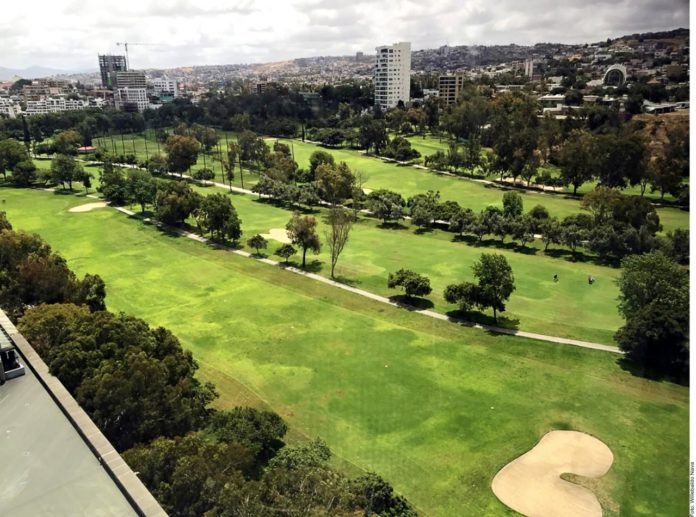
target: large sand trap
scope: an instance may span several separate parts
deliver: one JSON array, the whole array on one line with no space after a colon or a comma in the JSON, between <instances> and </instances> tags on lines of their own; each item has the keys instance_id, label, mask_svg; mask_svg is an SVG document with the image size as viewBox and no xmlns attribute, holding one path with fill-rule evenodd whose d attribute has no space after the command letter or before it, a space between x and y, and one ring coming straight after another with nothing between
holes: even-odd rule
<instances>
[{"instance_id":1,"label":"large sand trap","mask_svg":"<svg viewBox=\"0 0 696 517\"><path fill-rule=\"evenodd\" d=\"M602 509L596 497L590 490L560 478L561 474L569 473L592 478L602 477L608 471L613 462L613 455L610 449L601 441L587 434L574 431L551 431L544 436L534 448L502 468L493 479L492 489L496 496L505 504L518 512L531 517L601 517Z\"/></svg>"},{"instance_id":2,"label":"large sand trap","mask_svg":"<svg viewBox=\"0 0 696 517\"><path fill-rule=\"evenodd\" d=\"M69 212L87 212L95 209L102 208L107 206L107 202L93 202L95 203L90 203L79 205L69 209Z\"/></svg>"},{"instance_id":3,"label":"large sand trap","mask_svg":"<svg viewBox=\"0 0 696 517\"><path fill-rule=\"evenodd\" d=\"M287 235L287 231L284 229L274 228L269 230L269 233L261 234L265 239L272 239L282 243L290 244L291 242Z\"/></svg>"}]
</instances>

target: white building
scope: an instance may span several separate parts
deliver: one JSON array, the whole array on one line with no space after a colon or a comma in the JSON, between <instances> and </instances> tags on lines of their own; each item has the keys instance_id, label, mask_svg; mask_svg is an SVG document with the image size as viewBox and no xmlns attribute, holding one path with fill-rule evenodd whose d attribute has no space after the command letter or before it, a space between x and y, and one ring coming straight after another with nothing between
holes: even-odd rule
<instances>
[{"instance_id":1,"label":"white building","mask_svg":"<svg viewBox=\"0 0 696 517\"><path fill-rule=\"evenodd\" d=\"M151 80L151 83L154 93L159 96L170 96L175 98L178 97L178 88L177 81L170 79L166 77L160 78L155 78Z\"/></svg>"},{"instance_id":2,"label":"white building","mask_svg":"<svg viewBox=\"0 0 696 517\"><path fill-rule=\"evenodd\" d=\"M407 103L410 99L411 42L400 42L393 45L377 47L377 51L374 76L375 104L384 110L394 107L401 101Z\"/></svg>"},{"instance_id":3,"label":"white building","mask_svg":"<svg viewBox=\"0 0 696 517\"><path fill-rule=\"evenodd\" d=\"M0 114L8 116L10 118L15 118L20 112L21 114L21 109L19 105L10 99L2 97L4 98L0 98Z\"/></svg>"},{"instance_id":4,"label":"white building","mask_svg":"<svg viewBox=\"0 0 696 517\"><path fill-rule=\"evenodd\" d=\"M89 105L88 101L72 99L47 97L43 99L32 101L27 101L26 115L42 114L84 109L90 106Z\"/></svg>"},{"instance_id":5,"label":"white building","mask_svg":"<svg viewBox=\"0 0 696 517\"><path fill-rule=\"evenodd\" d=\"M132 112L141 112L149 107L149 103L146 88L132 88L126 87L124 88L117 88L114 92L114 102L117 110Z\"/></svg>"}]
</instances>

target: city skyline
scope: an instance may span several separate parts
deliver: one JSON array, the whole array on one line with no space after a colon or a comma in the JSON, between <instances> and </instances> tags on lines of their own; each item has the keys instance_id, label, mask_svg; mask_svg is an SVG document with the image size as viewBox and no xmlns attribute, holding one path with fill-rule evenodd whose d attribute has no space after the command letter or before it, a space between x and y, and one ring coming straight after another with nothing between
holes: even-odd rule
<instances>
[{"instance_id":1,"label":"city skyline","mask_svg":"<svg viewBox=\"0 0 696 517\"><path fill-rule=\"evenodd\" d=\"M646 0L638 10L634 2L569 2L561 9L553 2L538 0L521 5L506 1L493 4L476 1L441 0L425 4L396 0L375 5L367 2L334 0L297 0L280 4L268 1L231 3L215 0L200 2L180 0L164 6L128 0L105 8L96 5L67 2L42 10L43 1L31 0L20 5L10 4L0 24L0 48L12 50L0 55L0 66L11 68L37 66L57 68L69 71L92 71L95 53L123 53L123 46L116 46L117 41L130 43L129 52L133 68L166 68L183 66L270 62L322 55L347 55L360 51L372 54L376 45L391 41L411 41L413 50L450 45L534 44L539 42L576 43L592 42L638 32L666 30L689 26L688 0ZM390 22L374 24L376 19Z\"/></svg>"}]
</instances>

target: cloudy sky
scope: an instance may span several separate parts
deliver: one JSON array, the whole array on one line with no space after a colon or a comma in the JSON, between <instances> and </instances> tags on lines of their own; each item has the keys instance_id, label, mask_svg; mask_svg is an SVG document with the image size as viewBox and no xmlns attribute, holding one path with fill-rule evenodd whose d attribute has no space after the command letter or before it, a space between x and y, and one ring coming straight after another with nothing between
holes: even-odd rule
<instances>
[{"instance_id":1,"label":"cloudy sky","mask_svg":"<svg viewBox=\"0 0 696 517\"><path fill-rule=\"evenodd\" d=\"M165 1L119 0L93 2L82 0L21 0L3 2L0 24L0 66L18 68L35 65L70 70L97 70L97 53L118 52L117 41L148 44L129 48L132 66L138 68L214 64L265 62L319 55L345 55L359 51L372 52L375 46L400 41L412 41L412 49L431 48L445 44L456 45L552 42L590 42L637 32L662 30L689 26L688 0L372 0L169 0Z\"/></svg>"}]
</instances>

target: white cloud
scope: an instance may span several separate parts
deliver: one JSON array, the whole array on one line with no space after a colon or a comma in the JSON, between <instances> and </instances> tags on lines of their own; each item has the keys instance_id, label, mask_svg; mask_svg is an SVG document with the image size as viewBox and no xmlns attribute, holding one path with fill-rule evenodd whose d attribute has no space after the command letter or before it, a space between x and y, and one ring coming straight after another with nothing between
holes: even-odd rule
<instances>
[{"instance_id":1,"label":"white cloud","mask_svg":"<svg viewBox=\"0 0 696 517\"><path fill-rule=\"evenodd\" d=\"M414 49L438 47L443 44L528 44L541 41L568 42L596 41L628 33L688 27L688 0L574 0L559 2L552 0L427 0L384 0L377 2L362 0L173 0L166 1L122 0L115 2L53 1L25 0L4 4L0 27L0 66L19 68L36 65L65 69L97 69L96 53L120 51L116 41L150 44L130 47L131 62L138 67L153 67L275 61L305 56L350 54L358 50L369 52L377 45L399 41L411 41Z\"/></svg>"}]
</instances>

